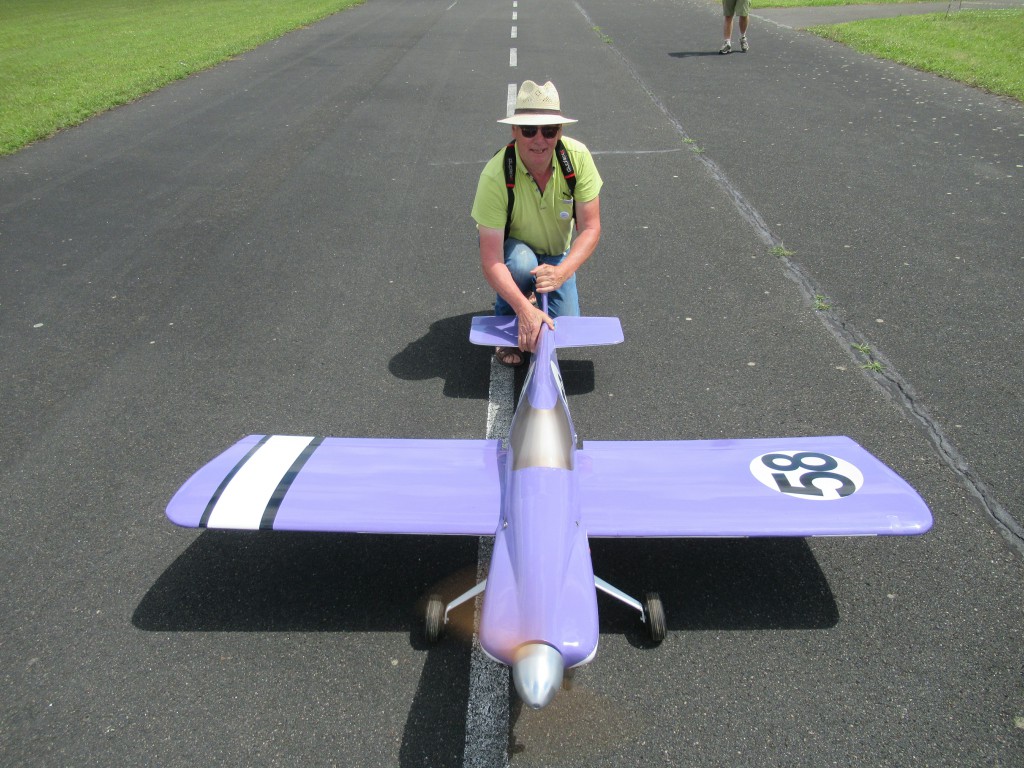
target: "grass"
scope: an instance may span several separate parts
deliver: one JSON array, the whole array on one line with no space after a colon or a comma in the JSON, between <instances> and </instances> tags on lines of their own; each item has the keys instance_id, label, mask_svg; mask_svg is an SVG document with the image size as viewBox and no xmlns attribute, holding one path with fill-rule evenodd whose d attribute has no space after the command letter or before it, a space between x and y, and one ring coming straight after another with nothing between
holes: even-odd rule
<instances>
[{"instance_id":1,"label":"grass","mask_svg":"<svg viewBox=\"0 0 1024 768\"><path fill-rule=\"evenodd\" d=\"M31 142L78 123L99 112L133 100L168 83L204 69L290 31L362 2L358 0L0 0L0 155L10 153Z\"/></svg>"},{"instance_id":2,"label":"grass","mask_svg":"<svg viewBox=\"0 0 1024 768\"><path fill-rule=\"evenodd\" d=\"M929 0L751 0L751 9L801 7L813 7L846 5L879 4L925 2Z\"/></svg>"},{"instance_id":3,"label":"grass","mask_svg":"<svg viewBox=\"0 0 1024 768\"><path fill-rule=\"evenodd\" d=\"M890 60L978 87L994 93L1024 101L1024 9L961 11L950 15L932 14L906 16L890 19L875 19L835 25L812 27L808 31L841 43L863 53Z\"/></svg>"}]
</instances>

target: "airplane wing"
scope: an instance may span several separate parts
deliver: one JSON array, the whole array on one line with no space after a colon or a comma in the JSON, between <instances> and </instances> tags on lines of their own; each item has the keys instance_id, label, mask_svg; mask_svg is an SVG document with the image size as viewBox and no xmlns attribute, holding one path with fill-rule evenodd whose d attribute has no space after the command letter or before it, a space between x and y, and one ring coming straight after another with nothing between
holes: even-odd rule
<instances>
[{"instance_id":1,"label":"airplane wing","mask_svg":"<svg viewBox=\"0 0 1024 768\"><path fill-rule=\"evenodd\" d=\"M562 348L617 344L622 342L624 338L620 322L617 317L562 316L555 319L555 348ZM470 340L474 345L518 347L518 332L517 317L513 316L477 316L472 318Z\"/></svg>"},{"instance_id":2,"label":"airplane wing","mask_svg":"<svg viewBox=\"0 0 1024 768\"><path fill-rule=\"evenodd\" d=\"M931 528L932 516L922 498L898 475L847 436L768 439L642 442L586 442L578 453L582 513L590 537L823 536L919 534Z\"/></svg>"},{"instance_id":3,"label":"airplane wing","mask_svg":"<svg viewBox=\"0 0 1024 768\"><path fill-rule=\"evenodd\" d=\"M166 509L171 522L188 527L338 532L494 535L500 511L501 464L504 455L499 440L430 440L323 438L255 435L246 437L196 472L177 492Z\"/></svg>"}]
</instances>

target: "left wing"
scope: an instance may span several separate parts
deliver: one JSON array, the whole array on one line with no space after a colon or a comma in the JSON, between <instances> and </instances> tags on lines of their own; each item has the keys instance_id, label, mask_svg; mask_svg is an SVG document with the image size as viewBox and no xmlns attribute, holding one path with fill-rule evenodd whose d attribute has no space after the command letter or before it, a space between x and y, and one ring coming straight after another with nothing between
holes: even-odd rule
<instances>
[{"instance_id":1,"label":"left wing","mask_svg":"<svg viewBox=\"0 0 1024 768\"><path fill-rule=\"evenodd\" d=\"M727 440L624 442L586 442L576 455L579 463L581 509L588 534L596 537L823 536L920 534L930 529L933 519L924 501L902 478L849 437L821 437Z\"/></svg>"},{"instance_id":2,"label":"left wing","mask_svg":"<svg viewBox=\"0 0 1024 768\"><path fill-rule=\"evenodd\" d=\"M198 471L176 493L166 509L171 522L188 527L338 532L494 535L500 511L500 466L504 456L498 440L429 440L326 438L252 435L240 441Z\"/></svg>"}]
</instances>

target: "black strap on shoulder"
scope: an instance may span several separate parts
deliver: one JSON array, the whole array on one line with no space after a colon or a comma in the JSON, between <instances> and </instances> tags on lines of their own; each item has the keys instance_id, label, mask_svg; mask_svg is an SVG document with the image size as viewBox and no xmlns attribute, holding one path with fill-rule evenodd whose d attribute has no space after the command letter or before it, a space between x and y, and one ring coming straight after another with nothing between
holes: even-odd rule
<instances>
[{"instance_id":1,"label":"black strap on shoulder","mask_svg":"<svg viewBox=\"0 0 1024 768\"><path fill-rule=\"evenodd\" d=\"M515 197L514 192L516 168L516 163L515 142L513 141L506 145L503 163L504 174L507 191L507 212L504 236L505 241L509 238Z\"/></svg>"},{"instance_id":2,"label":"black strap on shoulder","mask_svg":"<svg viewBox=\"0 0 1024 768\"><path fill-rule=\"evenodd\" d=\"M555 153L564 177L568 186L570 195L573 201L573 209L572 216L574 223L576 219L576 203L574 193L576 182L576 177L574 169L568 154L561 139L556 143Z\"/></svg>"},{"instance_id":3,"label":"black strap on shoulder","mask_svg":"<svg viewBox=\"0 0 1024 768\"><path fill-rule=\"evenodd\" d=\"M564 177L567 183L571 195L575 192L576 178L574 168L563 143L560 138L555 147L555 154L557 158Z\"/></svg>"},{"instance_id":4,"label":"black strap on shoulder","mask_svg":"<svg viewBox=\"0 0 1024 768\"><path fill-rule=\"evenodd\" d=\"M507 213L504 238L509 239L515 197L514 195L516 167L515 141L506 145L504 151L503 168L507 192ZM573 221L576 217L576 206L574 194L576 183L575 171L566 149L560 138L555 147L555 154L560 169L569 189L570 196L573 200Z\"/></svg>"}]
</instances>

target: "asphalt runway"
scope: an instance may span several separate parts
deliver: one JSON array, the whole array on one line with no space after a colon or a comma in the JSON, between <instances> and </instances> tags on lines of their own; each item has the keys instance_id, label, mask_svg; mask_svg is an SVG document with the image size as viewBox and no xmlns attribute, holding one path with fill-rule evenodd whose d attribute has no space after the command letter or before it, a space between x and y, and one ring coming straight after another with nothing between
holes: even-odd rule
<instances>
[{"instance_id":1,"label":"asphalt runway","mask_svg":"<svg viewBox=\"0 0 1024 768\"><path fill-rule=\"evenodd\" d=\"M0 760L4 765L511 766L1019 765L1024 758L1020 512L1021 337L1024 112L1020 104L858 54L793 29L752 20L750 53L719 57L721 10L701 0L373 0L0 160L0 490L3 494L0 619ZM480 167L509 136L502 117L509 83L553 78L604 176L602 244L580 279L584 313L621 317L626 343L562 355L573 418L584 440L850 435L917 487L936 517L929 535L903 539L593 541L596 573L633 594L655 587L664 599L670 636L650 649L634 616L603 597L599 654L544 711L525 711L471 678L472 610L458 610L450 637L434 648L423 643L415 606L431 590L456 595L476 578L478 542L445 538L203 532L174 528L162 515L168 499L193 470L245 433L478 438L488 430L489 354L466 343L470 316L490 310L469 210Z\"/></svg>"}]
</instances>

